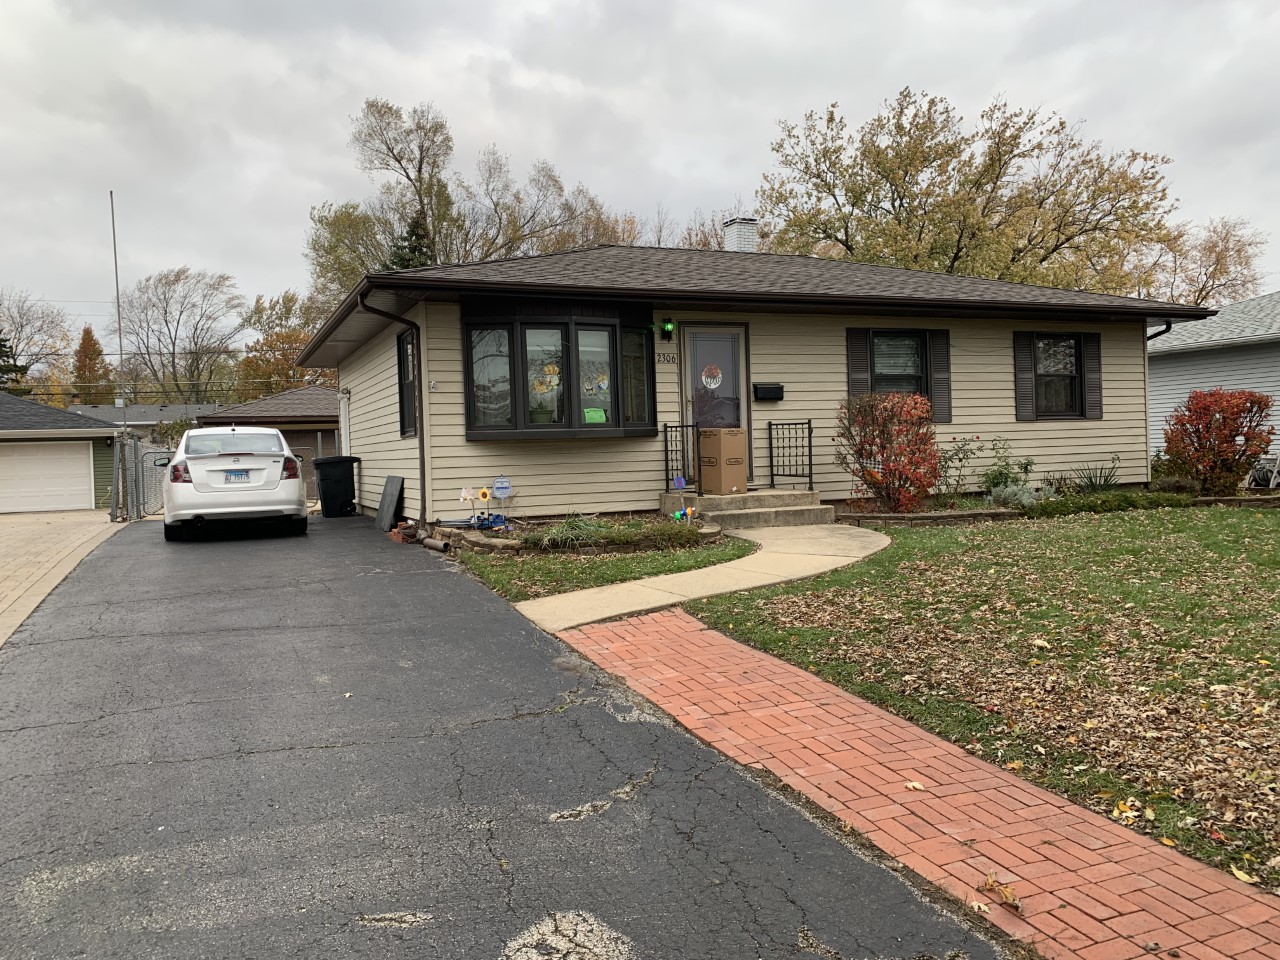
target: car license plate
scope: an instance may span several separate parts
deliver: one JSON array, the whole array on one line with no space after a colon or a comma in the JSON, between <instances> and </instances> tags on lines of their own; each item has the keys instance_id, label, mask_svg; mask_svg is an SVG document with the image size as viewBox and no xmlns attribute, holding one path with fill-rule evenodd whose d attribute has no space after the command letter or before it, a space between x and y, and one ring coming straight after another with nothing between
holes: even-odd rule
<instances>
[{"instance_id":1,"label":"car license plate","mask_svg":"<svg viewBox=\"0 0 1280 960\"><path fill-rule=\"evenodd\" d=\"M250 479L248 470L227 470L224 475L224 483L248 483Z\"/></svg>"}]
</instances>

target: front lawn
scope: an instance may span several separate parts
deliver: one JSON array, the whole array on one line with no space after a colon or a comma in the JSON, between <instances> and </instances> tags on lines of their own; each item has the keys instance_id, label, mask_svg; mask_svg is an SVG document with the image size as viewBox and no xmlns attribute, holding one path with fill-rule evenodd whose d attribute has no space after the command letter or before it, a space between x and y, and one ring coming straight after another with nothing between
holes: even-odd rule
<instances>
[{"instance_id":1,"label":"front lawn","mask_svg":"<svg viewBox=\"0 0 1280 960\"><path fill-rule=\"evenodd\" d=\"M1280 510L1165 509L954 528L907 528L893 531L893 546L862 563L803 582L689 603L688 611L736 638L791 661L1024 777L1212 864L1258 879L1262 888L1280 886Z\"/></svg>"},{"instance_id":2,"label":"front lawn","mask_svg":"<svg viewBox=\"0 0 1280 960\"><path fill-rule=\"evenodd\" d=\"M693 570L741 558L754 552L756 544L746 540L726 536L715 544L686 548L619 554L579 555L562 553L525 555L516 557L499 554L460 553L460 562L494 591L513 602L647 577Z\"/></svg>"}]
</instances>

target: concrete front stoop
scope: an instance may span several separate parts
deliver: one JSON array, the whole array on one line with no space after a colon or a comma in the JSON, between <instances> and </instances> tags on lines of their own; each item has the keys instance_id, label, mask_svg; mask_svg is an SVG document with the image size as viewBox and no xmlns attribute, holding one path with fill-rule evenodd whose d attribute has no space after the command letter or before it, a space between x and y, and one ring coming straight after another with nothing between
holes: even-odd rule
<instances>
[{"instance_id":1,"label":"concrete front stoop","mask_svg":"<svg viewBox=\"0 0 1280 960\"><path fill-rule=\"evenodd\" d=\"M721 495L687 495L682 498L679 494L662 494L660 508L663 513L671 513L684 507L696 507L700 518L719 525L726 530L738 530L793 526L802 526L833 523L835 514L834 507L822 504L816 491L758 490L739 494Z\"/></svg>"}]
</instances>

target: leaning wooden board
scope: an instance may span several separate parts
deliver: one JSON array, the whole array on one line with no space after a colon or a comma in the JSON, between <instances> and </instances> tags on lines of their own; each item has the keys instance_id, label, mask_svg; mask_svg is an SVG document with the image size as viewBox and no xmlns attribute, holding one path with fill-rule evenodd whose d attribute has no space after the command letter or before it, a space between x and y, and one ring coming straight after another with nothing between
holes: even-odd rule
<instances>
[{"instance_id":1,"label":"leaning wooden board","mask_svg":"<svg viewBox=\"0 0 1280 960\"><path fill-rule=\"evenodd\" d=\"M385 480L376 521L377 529L384 532L390 531L403 516L403 493L404 477L388 475Z\"/></svg>"}]
</instances>

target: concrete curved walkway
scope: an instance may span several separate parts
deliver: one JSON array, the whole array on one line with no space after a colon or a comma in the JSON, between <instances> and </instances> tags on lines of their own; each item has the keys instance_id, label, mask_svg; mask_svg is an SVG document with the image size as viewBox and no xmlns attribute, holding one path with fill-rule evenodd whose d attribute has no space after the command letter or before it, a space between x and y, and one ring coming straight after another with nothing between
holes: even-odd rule
<instances>
[{"instance_id":1,"label":"concrete curved walkway","mask_svg":"<svg viewBox=\"0 0 1280 960\"><path fill-rule=\"evenodd\" d=\"M756 542L761 548L752 555L711 567L560 594L517 603L515 608L542 629L553 632L613 618L669 608L694 599L767 586L814 575L845 566L878 552L890 543L889 537L864 528L830 524L814 526L774 527L733 531L733 535Z\"/></svg>"}]
</instances>

